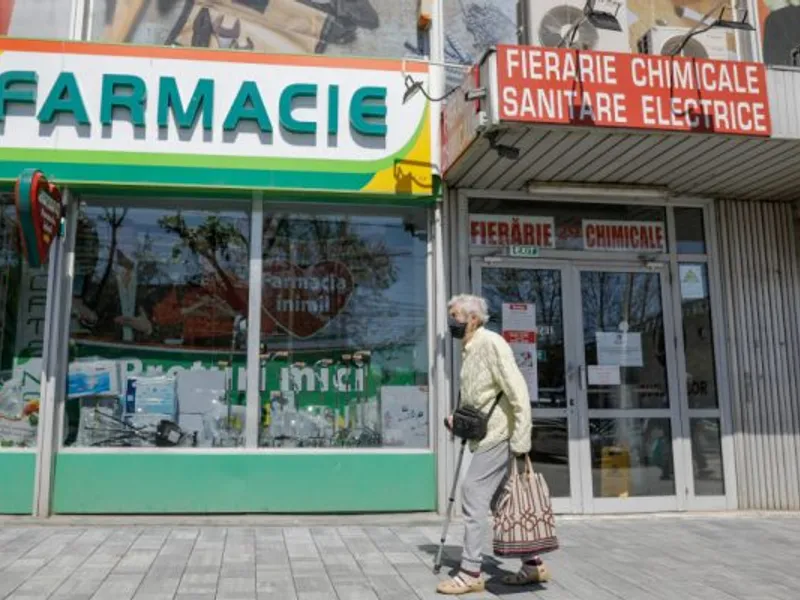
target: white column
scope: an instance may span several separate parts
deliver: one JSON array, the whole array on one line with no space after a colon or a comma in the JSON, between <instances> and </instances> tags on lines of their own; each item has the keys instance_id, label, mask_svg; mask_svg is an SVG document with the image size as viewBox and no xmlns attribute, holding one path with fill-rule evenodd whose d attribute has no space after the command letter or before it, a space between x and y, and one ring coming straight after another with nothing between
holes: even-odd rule
<instances>
[{"instance_id":1,"label":"white column","mask_svg":"<svg viewBox=\"0 0 800 600\"><path fill-rule=\"evenodd\" d=\"M38 427L33 516L46 517L51 514L51 500L54 476L55 455L58 449L61 427L58 416L64 413L59 407L63 402L68 355L67 350L69 334L72 284L74 269L74 249L77 225L78 202L73 200L68 190L64 190L63 196L66 206L66 235L57 239L51 247L49 257L47 302L43 348L40 401L40 419Z\"/></svg>"},{"instance_id":2,"label":"white column","mask_svg":"<svg viewBox=\"0 0 800 600\"><path fill-rule=\"evenodd\" d=\"M263 208L263 194L259 192L254 194L252 202L250 228L249 288L248 303L247 332L246 399L246 447L251 448L257 448L259 444L260 418L260 343L261 321L262 285Z\"/></svg>"}]
</instances>

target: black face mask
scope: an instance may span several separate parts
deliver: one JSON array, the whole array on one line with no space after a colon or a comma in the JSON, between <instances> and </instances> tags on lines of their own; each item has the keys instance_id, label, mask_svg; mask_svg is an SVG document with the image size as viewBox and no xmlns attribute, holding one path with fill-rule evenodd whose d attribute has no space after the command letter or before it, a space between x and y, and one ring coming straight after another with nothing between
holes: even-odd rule
<instances>
[{"instance_id":1,"label":"black face mask","mask_svg":"<svg viewBox=\"0 0 800 600\"><path fill-rule=\"evenodd\" d=\"M467 323L462 323L458 321L451 317L448 317L448 325L449 331L452 337L456 339L463 339L465 336L467 327Z\"/></svg>"}]
</instances>

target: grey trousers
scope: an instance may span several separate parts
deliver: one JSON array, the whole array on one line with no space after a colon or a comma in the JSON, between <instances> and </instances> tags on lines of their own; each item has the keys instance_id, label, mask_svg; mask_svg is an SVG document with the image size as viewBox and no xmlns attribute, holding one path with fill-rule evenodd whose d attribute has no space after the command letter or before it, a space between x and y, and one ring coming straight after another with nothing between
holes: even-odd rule
<instances>
[{"instance_id":1,"label":"grey trousers","mask_svg":"<svg viewBox=\"0 0 800 600\"><path fill-rule=\"evenodd\" d=\"M483 548L486 540L489 515L492 501L499 487L504 481L507 475L510 457L510 450L508 442L503 442L497 446L475 453L462 483L462 504L465 528L461 565L462 570L472 572L481 572L483 558ZM523 557L523 561L537 558L533 556Z\"/></svg>"}]
</instances>

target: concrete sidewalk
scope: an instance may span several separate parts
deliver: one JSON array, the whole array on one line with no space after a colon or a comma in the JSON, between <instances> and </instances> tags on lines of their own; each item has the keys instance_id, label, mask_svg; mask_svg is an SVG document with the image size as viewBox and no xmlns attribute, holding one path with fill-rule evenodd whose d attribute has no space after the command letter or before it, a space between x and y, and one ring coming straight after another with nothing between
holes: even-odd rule
<instances>
[{"instance_id":1,"label":"concrete sidewalk","mask_svg":"<svg viewBox=\"0 0 800 600\"><path fill-rule=\"evenodd\" d=\"M404 521L397 517L376 523L351 517L346 519L292 520L292 526L262 525L257 520L238 519L235 526L215 526L210 518L192 524L191 519L128 519L40 522L10 519L0 521L0 599L185 600L426 600L437 598L431 565L440 531L437 522L429 518ZM536 589L508 589L490 581L488 592L467 597L555 600L695 600L797 600L800 596L800 517L793 515L769 516L734 516L560 519L561 551L545 557L553 573L554 582ZM452 528L448 550L450 566L455 566L462 529L457 525ZM494 578L517 565L488 559L488 575Z\"/></svg>"}]
</instances>

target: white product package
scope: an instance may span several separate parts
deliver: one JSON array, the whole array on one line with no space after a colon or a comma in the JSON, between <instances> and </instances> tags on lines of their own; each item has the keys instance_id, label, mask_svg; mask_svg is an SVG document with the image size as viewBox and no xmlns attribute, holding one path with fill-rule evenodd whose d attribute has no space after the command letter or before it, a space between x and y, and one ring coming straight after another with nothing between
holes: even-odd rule
<instances>
[{"instance_id":1,"label":"white product package","mask_svg":"<svg viewBox=\"0 0 800 600\"><path fill-rule=\"evenodd\" d=\"M68 373L67 394L69 398L77 398L89 396L120 396L119 370L116 361L100 360L90 362L74 362L70 364Z\"/></svg>"},{"instance_id":2,"label":"white product package","mask_svg":"<svg viewBox=\"0 0 800 600\"><path fill-rule=\"evenodd\" d=\"M189 370L180 372L177 376L177 391L180 404L179 426L186 432L198 432L198 447L209 447L214 444L217 419L226 414L227 408L224 403L226 379L224 370Z\"/></svg>"},{"instance_id":3,"label":"white product package","mask_svg":"<svg viewBox=\"0 0 800 600\"><path fill-rule=\"evenodd\" d=\"M137 376L128 379L125 400L125 414L138 416L151 415L174 421L178 419L179 408L176 381L174 377L168 376L159 376L151 377Z\"/></svg>"}]
</instances>

